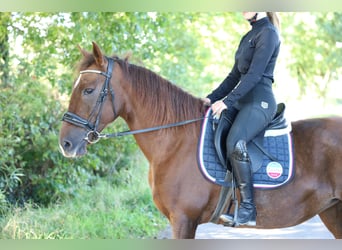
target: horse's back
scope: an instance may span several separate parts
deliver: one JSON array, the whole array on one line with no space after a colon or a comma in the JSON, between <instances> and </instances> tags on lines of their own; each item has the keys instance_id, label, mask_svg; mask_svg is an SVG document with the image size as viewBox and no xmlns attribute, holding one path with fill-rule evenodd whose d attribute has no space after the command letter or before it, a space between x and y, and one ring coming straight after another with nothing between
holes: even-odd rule
<instances>
[{"instance_id":1,"label":"horse's back","mask_svg":"<svg viewBox=\"0 0 342 250\"><path fill-rule=\"evenodd\" d=\"M296 121L292 123L293 132L294 136L301 140L306 139L308 143L310 141L315 142L320 141L320 143L325 142L329 144L339 144L335 146L340 146L342 143L342 117L325 117L321 118L315 118Z\"/></svg>"},{"instance_id":2,"label":"horse's back","mask_svg":"<svg viewBox=\"0 0 342 250\"><path fill-rule=\"evenodd\" d=\"M293 138L294 142L296 165L301 168L305 168L304 172L309 175L313 174L319 179L321 183L325 182L330 183L337 192L338 196L342 196L342 121L342 117L325 117L323 118L315 118L297 121L292 123Z\"/></svg>"}]
</instances>

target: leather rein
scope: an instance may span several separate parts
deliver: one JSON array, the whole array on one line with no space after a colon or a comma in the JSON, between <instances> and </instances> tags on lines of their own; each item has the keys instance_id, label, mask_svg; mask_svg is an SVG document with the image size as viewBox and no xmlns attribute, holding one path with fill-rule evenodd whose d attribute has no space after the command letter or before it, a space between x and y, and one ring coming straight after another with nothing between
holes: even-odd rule
<instances>
[{"instance_id":1,"label":"leather rein","mask_svg":"<svg viewBox=\"0 0 342 250\"><path fill-rule=\"evenodd\" d=\"M106 72L95 70L88 70L80 71L80 75L87 73L93 73L102 75L106 78L101 91L98 98L95 106L87 120L69 111L64 114L61 121L67 122L73 125L86 129L87 131L86 137L84 139L89 143L93 144L98 142L101 138L113 138L127 135L131 135L150 132L189 124L205 119L204 117L173 123L143 129L135 130L130 130L116 133L108 134L103 134L98 131L98 126L101 119L103 105L109 93L110 93L111 97L112 107L115 118L116 114L114 103L114 97L115 99L114 91L110 83L110 78L111 80L115 59L107 57L108 63ZM95 115L95 110L98 110L95 121L95 123L90 122L92 121Z\"/></svg>"}]
</instances>

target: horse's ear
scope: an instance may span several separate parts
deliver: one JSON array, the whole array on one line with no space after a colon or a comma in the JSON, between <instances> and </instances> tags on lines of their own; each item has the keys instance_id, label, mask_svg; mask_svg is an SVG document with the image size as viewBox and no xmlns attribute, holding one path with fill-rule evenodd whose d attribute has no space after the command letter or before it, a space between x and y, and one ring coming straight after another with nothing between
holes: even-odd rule
<instances>
[{"instance_id":1,"label":"horse's ear","mask_svg":"<svg viewBox=\"0 0 342 250\"><path fill-rule=\"evenodd\" d=\"M85 50L84 49L79 46L81 45L77 45L78 48L81 53L84 57L86 57L90 55L90 53Z\"/></svg>"},{"instance_id":2,"label":"horse's ear","mask_svg":"<svg viewBox=\"0 0 342 250\"><path fill-rule=\"evenodd\" d=\"M93 46L93 53L95 60L97 64L97 65L102 66L104 65L104 58L100 48L99 47L95 42L92 42Z\"/></svg>"}]
</instances>

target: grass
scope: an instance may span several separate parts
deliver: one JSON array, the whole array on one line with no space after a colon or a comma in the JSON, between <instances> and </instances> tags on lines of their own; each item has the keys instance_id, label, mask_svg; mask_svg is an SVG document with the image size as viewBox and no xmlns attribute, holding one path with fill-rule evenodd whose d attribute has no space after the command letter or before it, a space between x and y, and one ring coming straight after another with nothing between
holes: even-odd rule
<instances>
[{"instance_id":1,"label":"grass","mask_svg":"<svg viewBox=\"0 0 342 250\"><path fill-rule=\"evenodd\" d=\"M87 187L83 190L80 190L77 196L45 208L40 208L28 203L24 208L15 208L0 219L0 239L134 239L155 238L158 234L167 224L166 220L155 207L152 201L151 193L147 183L146 168L144 169L134 169L134 175L133 182L128 184L124 187L119 188L110 184L110 181L103 179L98 179L93 187Z\"/></svg>"}]
</instances>

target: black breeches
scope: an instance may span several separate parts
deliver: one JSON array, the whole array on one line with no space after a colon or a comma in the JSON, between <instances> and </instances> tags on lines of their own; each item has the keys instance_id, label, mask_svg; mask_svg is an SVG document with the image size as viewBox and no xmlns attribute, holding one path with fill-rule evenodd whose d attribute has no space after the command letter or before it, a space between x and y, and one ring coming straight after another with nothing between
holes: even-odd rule
<instances>
[{"instance_id":1,"label":"black breeches","mask_svg":"<svg viewBox=\"0 0 342 250\"><path fill-rule=\"evenodd\" d=\"M243 140L247 143L253 139L261 132L265 129L270 122L274 116L276 112L276 103L274 99L267 102L249 103L242 105L240 110L238 112L231 128L228 134L226 143L227 149L227 156L230 157L234 150L235 145L239 140Z\"/></svg>"}]
</instances>

